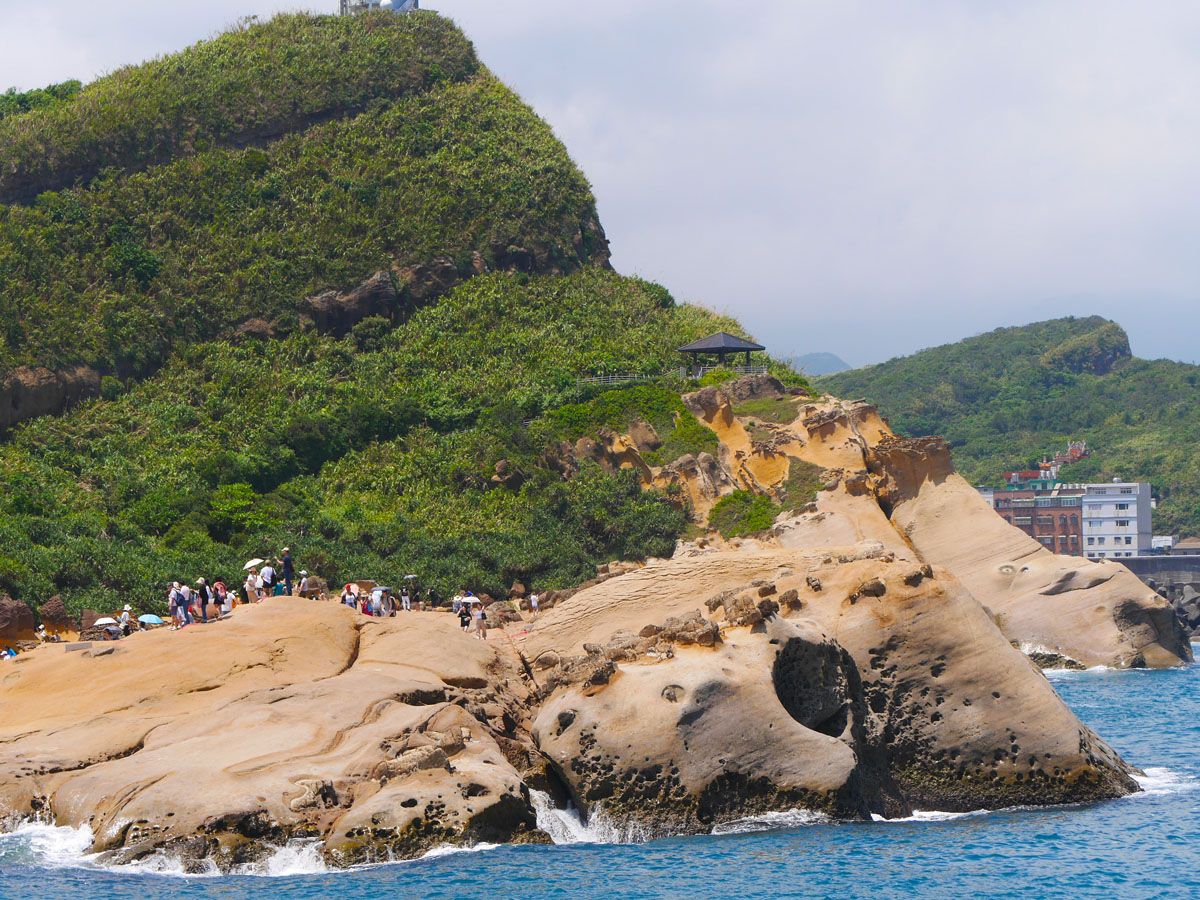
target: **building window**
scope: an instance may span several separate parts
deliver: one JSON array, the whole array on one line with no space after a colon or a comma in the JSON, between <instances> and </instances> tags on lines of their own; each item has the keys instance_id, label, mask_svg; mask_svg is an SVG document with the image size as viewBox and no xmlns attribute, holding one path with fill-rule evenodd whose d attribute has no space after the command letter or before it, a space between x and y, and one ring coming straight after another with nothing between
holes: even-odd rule
<instances>
[{"instance_id":1,"label":"building window","mask_svg":"<svg viewBox=\"0 0 1200 900\"><path fill-rule=\"evenodd\" d=\"M1132 537L1130 536L1126 536L1124 540L1125 545L1127 545L1127 546L1132 544Z\"/></svg>"},{"instance_id":2,"label":"building window","mask_svg":"<svg viewBox=\"0 0 1200 900\"><path fill-rule=\"evenodd\" d=\"M1078 516L1073 513L1070 517L1071 526L1075 526L1078 525Z\"/></svg>"},{"instance_id":3,"label":"building window","mask_svg":"<svg viewBox=\"0 0 1200 900\"><path fill-rule=\"evenodd\" d=\"M1061 526L1065 527L1067 524L1067 516L1064 514L1059 516L1060 527Z\"/></svg>"},{"instance_id":4,"label":"building window","mask_svg":"<svg viewBox=\"0 0 1200 900\"><path fill-rule=\"evenodd\" d=\"M1053 516L1037 516L1037 525L1044 527L1053 527Z\"/></svg>"},{"instance_id":5,"label":"building window","mask_svg":"<svg viewBox=\"0 0 1200 900\"><path fill-rule=\"evenodd\" d=\"M1129 509L1129 503L1118 503L1115 508L1119 511L1125 511Z\"/></svg>"},{"instance_id":6,"label":"building window","mask_svg":"<svg viewBox=\"0 0 1200 900\"><path fill-rule=\"evenodd\" d=\"M1134 489L1131 487L1121 487L1119 493L1126 495L1130 495L1134 493Z\"/></svg>"},{"instance_id":7,"label":"building window","mask_svg":"<svg viewBox=\"0 0 1200 900\"><path fill-rule=\"evenodd\" d=\"M1106 537L1102 536L1097 539L1099 540L1098 541L1099 545L1104 545L1106 542Z\"/></svg>"},{"instance_id":8,"label":"building window","mask_svg":"<svg viewBox=\"0 0 1200 900\"><path fill-rule=\"evenodd\" d=\"M1073 546L1078 544L1079 539L1077 535L1070 535L1070 542Z\"/></svg>"},{"instance_id":9,"label":"building window","mask_svg":"<svg viewBox=\"0 0 1200 900\"><path fill-rule=\"evenodd\" d=\"M1097 489L1093 489L1092 493L1096 495L1107 495L1107 489L1103 488L1099 488Z\"/></svg>"},{"instance_id":10,"label":"building window","mask_svg":"<svg viewBox=\"0 0 1200 900\"><path fill-rule=\"evenodd\" d=\"M1032 517L1024 516L1026 517L1015 517L1014 523L1019 526L1028 526L1032 525Z\"/></svg>"},{"instance_id":11,"label":"building window","mask_svg":"<svg viewBox=\"0 0 1200 900\"><path fill-rule=\"evenodd\" d=\"M1118 527L1129 527L1129 520L1116 520L1115 524Z\"/></svg>"},{"instance_id":12,"label":"building window","mask_svg":"<svg viewBox=\"0 0 1200 900\"><path fill-rule=\"evenodd\" d=\"M1095 538L1093 537L1088 537L1087 539L1087 543L1090 547L1095 545Z\"/></svg>"}]
</instances>

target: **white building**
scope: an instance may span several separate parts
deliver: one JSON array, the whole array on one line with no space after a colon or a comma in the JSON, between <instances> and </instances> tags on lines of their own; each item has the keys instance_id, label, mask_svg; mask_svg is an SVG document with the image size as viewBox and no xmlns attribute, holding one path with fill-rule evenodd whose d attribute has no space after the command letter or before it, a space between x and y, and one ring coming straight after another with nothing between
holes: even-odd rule
<instances>
[{"instance_id":1,"label":"white building","mask_svg":"<svg viewBox=\"0 0 1200 900\"><path fill-rule=\"evenodd\" d=\"M1083 548L1087 557L1096 559L1129 557L1150 553L1152 548L1152 502L1150 485L1146 483L1113 482L1104 484L1087 484L1082 499Z\"/></svg>"}]
</instances>

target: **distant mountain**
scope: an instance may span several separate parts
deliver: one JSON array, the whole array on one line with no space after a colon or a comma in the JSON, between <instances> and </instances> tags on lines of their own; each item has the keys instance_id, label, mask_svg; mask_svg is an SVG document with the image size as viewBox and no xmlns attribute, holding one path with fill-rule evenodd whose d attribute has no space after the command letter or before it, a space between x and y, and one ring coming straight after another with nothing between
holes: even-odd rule
<instances>
[{"instance_id":1,"label":"distant mountain","mask_svg":"<svg viewBox=\"0 0 1200 900\"><path fill-rule=\"evenodd\" d=\"M824 352L813 352L791 358L789 362L796 368L811 376L820 376L836 374L848 370L852 367L835 354Z\"/></svg>"},{"instance_id":2,"label":"distant mountain","mask_svg":"<svg viewBox=\"0 0 1200 900\"><path fill-rule=\"evenodd\" d=\"M864 397L878 404L897 431L911 436L940 434L950 442L958 471L979 483L996 483L1005 471L1027 466L1074 438L1087 440L1093 456L1063 471L1069 481L1105 480L1114 477L1150 481L1159 500L1156 531L1200 534L1200 367L1164 360L1150 361L1133 358L1126 335L1119 325L1099 317L1060 319L992 332L888 362L822 378L819 387L840 397Z\"/></svg>"}]
</instances>

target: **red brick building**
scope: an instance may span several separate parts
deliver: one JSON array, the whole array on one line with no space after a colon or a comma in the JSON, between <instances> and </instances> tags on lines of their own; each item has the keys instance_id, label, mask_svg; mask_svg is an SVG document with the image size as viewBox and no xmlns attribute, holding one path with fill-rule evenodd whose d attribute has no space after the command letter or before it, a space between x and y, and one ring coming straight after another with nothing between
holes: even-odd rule
<instances>
[{"instance_id":1,"label":"red brick building","mask_svg":"<svg viewBox=\"0 0 1200 900\"><path fill-rule=\"evenodd\" d=\"M1083 555L1082 506L1083 489L1057 489L1051 492L1026 490L995 492L993 504L998 514L1007 521L1038 541L1052 552L1065 555Z\"/></svg>"}]
</instances>

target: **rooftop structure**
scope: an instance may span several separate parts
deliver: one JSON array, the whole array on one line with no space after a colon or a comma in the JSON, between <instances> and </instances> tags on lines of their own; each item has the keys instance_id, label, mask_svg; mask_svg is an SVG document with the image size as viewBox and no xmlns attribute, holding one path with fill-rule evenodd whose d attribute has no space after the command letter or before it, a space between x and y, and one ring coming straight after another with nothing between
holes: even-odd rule
<instances>
[{"instance_id":1,"label":"rooftop structure","mask_svg":"<svg viewBox=\"0 0 1200 900\"><path fill-rule=\"evenodd\" d=\"M749 370L751 366L751 353L766 350L763 346L724 332L719 332L679 348L680 353L692 355L692 372L694 376L702 373L703 369L700 362L700 355L717 356L719 365L724 367L728 356L745 353L745 369Z\"/></svg>"},{"instance_id":2,"label":"rooftop structure","mask_svg":"<svg viewBox=\"0 0 1200 900\"><path fill-rule=\"evenodd\" d=\"M399 13L406 13L419 9L419 0L339 0L339 11L342 16L355 15L372 10L383 9Z\"/></svg>"}]
</instances>

